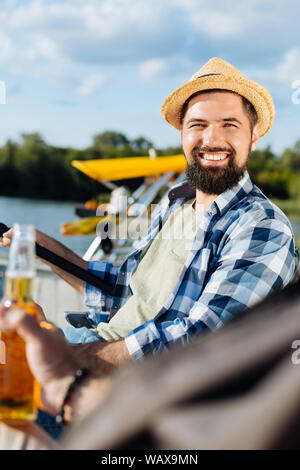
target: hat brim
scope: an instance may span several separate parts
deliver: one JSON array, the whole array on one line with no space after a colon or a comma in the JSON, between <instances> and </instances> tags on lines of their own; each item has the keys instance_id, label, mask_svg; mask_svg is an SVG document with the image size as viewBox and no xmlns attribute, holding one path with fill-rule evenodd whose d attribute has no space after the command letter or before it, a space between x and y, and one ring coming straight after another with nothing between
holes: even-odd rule
<instances>
[{"instance_id":1,"label":"hat brim","mask_svg":"<svg viewBox=\"0 0 300 470\"><path fill-rule=\"evenodd\" d=\"M222 89L235 92L246 98L249 102L253 104L258 116L258 124L260 137L264 136L270 129L273 123L275 112L273 100L265 88L256 82L242 77L236 78L229 76L221 75L209 75L192 80L178 88L168 96L162 106L161 111L166 121L180 131L181 125L180 120L182 108L187 99L196 92L213 89Z\"/></svg>"}]
</instances>

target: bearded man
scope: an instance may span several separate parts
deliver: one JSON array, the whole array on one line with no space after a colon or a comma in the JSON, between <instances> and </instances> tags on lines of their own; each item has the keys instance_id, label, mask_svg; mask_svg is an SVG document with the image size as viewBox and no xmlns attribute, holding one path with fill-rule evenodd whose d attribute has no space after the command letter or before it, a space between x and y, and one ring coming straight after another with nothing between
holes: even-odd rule
<instances>
[{"instance_id":1,"label":"bearded man","mask_svg":"<svg viewBox=\"0 0 300 470\"><path fill-rule=\"evenodd\" d=\"M52 268L84 295L92 328L70 328L64 331L70 343L92 343L74 346L73 351L79 355L81 363L93 369L108 370L128 361L141 359L148 354L154 355L168 349L173 343L187 343L194 337L221 327L225 323L271 293L287 284L291 278L294 270L294 239L291 226L286 216L251 182L247 169L251 151L256 149L259 138L270 130L274 117L274 104L267 90L257 83L250 80L229 63L219 58L212 58L185 84L173 92L162 105L162 114L167 121L181 132L182 147L187 161L186 180L169 191L167 204L161 204L159 212L151 227L134 252L130 254L119 269L106 262L95 261L88 264L47 236L37 232L37 242L89 270L115 286L114 295L110 296L56 268ZM9 244L10 233L3 240L3 244Z\"/></svg>"}]
</instances>

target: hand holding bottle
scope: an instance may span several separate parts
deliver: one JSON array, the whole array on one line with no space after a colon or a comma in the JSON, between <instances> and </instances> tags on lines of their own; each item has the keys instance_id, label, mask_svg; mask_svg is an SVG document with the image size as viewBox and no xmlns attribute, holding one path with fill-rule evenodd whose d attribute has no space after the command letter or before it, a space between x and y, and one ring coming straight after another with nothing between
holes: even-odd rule
<instances>
[{"instance_id":1,"label":"hand holding bottle","mask_svg":"<svg viewBox=\"0 0 300 470\"><path fill-rule=\"evenodd\" d=\"M62 334L55 325L43 320L41 323L35 318L30 315L24 310L15 307L7 308L3 305L0 309L0 330L7 332L16 332L26 344L26 355L29 367L33 375L37 380L42 388L41 397L43 408L50 413L56 414L60 406L66 390L74 375L74 373L79 366L76 362L71 348L65 340Z\"/></svg>"},{"instance_id":2,"label":"hand holding bottle","mask_svg":"<svg viewBox=\"0 0 300 470\"><path fill-rule=\"evenodd\" d=\"M13 226L6 232L2 234L2 237L0 237L0 246L5 247L10 247L12 241L14 230ZM45 245L49 242L48 241L49 237L41 232L39 230L35 229L35 238L37 243Z\"/></svg>"},{"instance_id":3,"label":"hand holding bottle","mask_svg":"<svg viewBox=\"0 0 300 470\"><path fill-rule=\"evenodd\" d=\"M39 387L33 376L38 380L42 379L41 384L48 387L51 376L48 370L52 371L52 361L50 360L52 352L57 360L56 365L58 375L61 369L65 375L65 369L60 367L64 357L64 353L60 358L60 348L53 345L54 351L45 350L43 345L34 340L34 333L41 331L40 337L44 337L43 332L47 332L38 325L42 321L41 325L54 331L64 345L64 340L61 334L56 328L45 321L41 308L37 308L32 296L35 273L35 234L34 227L29 225L15 225L5 280L5 291L2 312L2 327L0 324L2 356L0 367L0 419L14 419L31 420L35 418L37 406L40 402L39 395ZM30 341L26 344L27 337L23 338L24 331ZM50 337L53 331L49 331ZM18 330L20 325L20 335ZM40 365L44 363L44 368Z\"/></svg>"}]
</instances>

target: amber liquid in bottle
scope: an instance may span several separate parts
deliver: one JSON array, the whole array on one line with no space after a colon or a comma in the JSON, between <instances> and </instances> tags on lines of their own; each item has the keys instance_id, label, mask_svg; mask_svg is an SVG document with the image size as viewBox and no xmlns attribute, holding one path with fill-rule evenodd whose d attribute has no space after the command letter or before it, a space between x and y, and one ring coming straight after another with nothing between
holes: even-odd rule
<instances>
[{"instance_id":1,"label":"amber liquid in bottle","mask_svg":"<svg viewBox=\"0 0 300 470\"><path fill-rule=\"evenodd\" d=\"M34 420L36 416L36 407L39 395L39 386L32 374L28 365L26 355L26 346L24 341L16 332L0 331L0 420ZM17 307L24 309L31 315L35 316L36 313L32 296L34 277L34 235L34 231L32 226L30 226L29 232L26 236L26 228L29 226L19 226L25 232L25 243L21 236L18 240L18 230L14 231L14 239L10 251L10 256L5 283L5 294L4 299L5 305L13 304Z\"/></svg>"}]
</instances>

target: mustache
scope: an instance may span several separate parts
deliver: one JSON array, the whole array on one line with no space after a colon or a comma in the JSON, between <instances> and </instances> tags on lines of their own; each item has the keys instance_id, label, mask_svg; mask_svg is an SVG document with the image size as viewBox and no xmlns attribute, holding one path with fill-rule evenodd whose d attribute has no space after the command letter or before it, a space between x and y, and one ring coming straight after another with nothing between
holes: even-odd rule
<instances>
[{"instance_id":1,"label":"mustache","mask_svg":"<svg viewBox=\"0 0 300 470\"><path fill-rule=\"evenodd\" d=\"M230 156L235 156L235 152L234 150L229 148L215 147L195 146L197 147L194 147L191 153L194 157L197 153L210 153L208 152L214 153L221 152L225 152L230 154Z\"/></svg>"}]
</instances>

